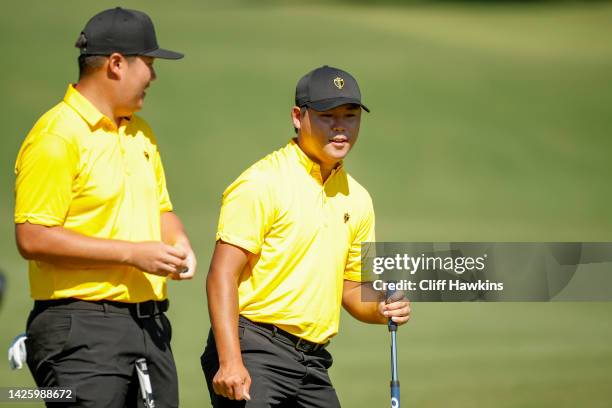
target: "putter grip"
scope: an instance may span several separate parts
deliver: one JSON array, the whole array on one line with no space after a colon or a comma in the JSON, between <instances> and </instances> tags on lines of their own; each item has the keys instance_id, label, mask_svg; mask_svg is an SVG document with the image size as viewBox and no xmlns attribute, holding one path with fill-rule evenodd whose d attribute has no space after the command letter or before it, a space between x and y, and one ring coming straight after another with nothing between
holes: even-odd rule
<instances>
[{"instance_id":1,"label":"putter grip","mask_svg":"<svg viewBox=\"0 0 612 408\"><path fill-rule=\"evenodd\" d=\"M392 332L397 331L398 325L390 318L389 317L388 324L388 328L389 332ZM396 291L387 290L386 293L386 303L390 303L390 302L393 298L394 294L395 296Z\"/></svg>"}]
</instances>

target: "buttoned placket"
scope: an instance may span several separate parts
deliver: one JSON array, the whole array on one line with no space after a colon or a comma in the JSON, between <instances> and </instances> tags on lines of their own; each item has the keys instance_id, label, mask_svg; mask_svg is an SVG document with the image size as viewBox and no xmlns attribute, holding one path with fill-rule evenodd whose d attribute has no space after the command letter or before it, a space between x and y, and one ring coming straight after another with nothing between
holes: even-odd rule
<instances>
[{"instance_id":1,"label":"buttoned placket","mask_svg":"<svg viewBox=\"0 0 612 408\"><path fill-rule=\"evenodd\" d=\"M128 123L126 119L122 118L118 130L118 134L121 152L123 161L124 171L127 177L131 175L131 170L129 165L127 156L126 151L126 146L125 146L127 135L126 137L125 131Z\"/></svg>"},{"instance_id":2,"label":"buttoned placket","mask_svg":"<svg viewBox=\"0 0 612 408\"><path fill-rule=\"evenodd\" d=\"M341 166L339 166L333 169L330 174L324 182L322 181L322 177L319 164L313 164L310 172L312 177L316 180L319 187L319 193L321 196L321 208L320 206L321 215L320 219L323 227L328 229L328 216L327 207L329 199L325 191L326 186L338 171Z\"/></svg>"},{"instance_id":3,"label":"buttoned placket","mask_svg":"<svg viewBox=\"0 0 612 408\"><path fill-rule=\"evenodd\" d=\"M126 137L125 130L129 122L124 118L122 118L118 128L116 123L106 117L102 120L104 121L103 125L107 130L112 132L115 135L121 156L122 169L125 176L131 175L131 171L129 165L127 156L125 142L126 144Z\"/></svg>"}]
</instances>

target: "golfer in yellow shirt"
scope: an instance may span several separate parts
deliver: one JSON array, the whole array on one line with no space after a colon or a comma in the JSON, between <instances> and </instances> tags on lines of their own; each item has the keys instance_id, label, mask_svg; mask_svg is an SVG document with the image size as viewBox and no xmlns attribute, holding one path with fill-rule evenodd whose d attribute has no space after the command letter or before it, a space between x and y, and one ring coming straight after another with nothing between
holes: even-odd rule
<instances>
[{"instance_id":1,"label":"golfer in yellow shirt","mask_svg":"<svg viewBox=\"0 0 612 408\"><path fill-rule=\"evenodd\" d=\"M146 358L157 407L178 407L178 381L170 344L170 324L164 313L168 308L166 279L190 279L195 272L196 260L180 220L173 212L155 136L146 122L134 113L142 108L147 88L156 77L153 65L156 58L180 59L182 54L158 48L153 22L145 13L118 7L99 13L90 19L78 38L80 76L77 84L69 85L63 100L40 118L24 141L16 161L16 204L14 217L18 249L29 262L31 296L35 301L27 325L27 361L38 387L69 387L75 390L77 407L113 407L136 406L139 391L134 364L140 358Z\"/></svg>"},{"instance_id":2,"label":"golfer in yellow shirt","mask_svg":"<svg viewBox=\"0 0 612 408\"><path fill-rule=\"evenodd\" d=\"M339 402L327 372L333 361L325 347L338 330L341 305L356 318L365 322L384 324L391 318L400 325L409 319L410 307L405 298L390 304L361 302L361 242L374 241L374 211L369 193L346 172L343 160L357 141L363 104L356 80L348 72L325 66L309 72L297 83L295 103L290 115L298 135L284 147L268 155L241 174L224 192L217 234L217 242L207 280L208 302L212 328L201 360L213 407L253 406L338 407Z\"/></svg>"}]
</instances>

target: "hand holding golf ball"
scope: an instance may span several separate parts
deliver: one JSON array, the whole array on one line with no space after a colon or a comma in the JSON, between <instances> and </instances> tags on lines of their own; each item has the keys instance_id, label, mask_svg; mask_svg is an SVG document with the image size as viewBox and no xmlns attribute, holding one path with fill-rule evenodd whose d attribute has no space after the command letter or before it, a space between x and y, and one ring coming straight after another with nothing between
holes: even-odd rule
<instances>
[{"instance_id":1,"label":"hand holding golf ball","mask_svg":"<svg viewBox=\"0 0 612 408\"><path fill-rule=\"evenodd\" d=\"M187 254L185 261L186 267L179 273L171 274L169 278L176 280L184 280L193 278L196 270L197 262L195 255L191 247L182 243L175 243L175 248L182 250Z\"/></svg>"}]
</instances>

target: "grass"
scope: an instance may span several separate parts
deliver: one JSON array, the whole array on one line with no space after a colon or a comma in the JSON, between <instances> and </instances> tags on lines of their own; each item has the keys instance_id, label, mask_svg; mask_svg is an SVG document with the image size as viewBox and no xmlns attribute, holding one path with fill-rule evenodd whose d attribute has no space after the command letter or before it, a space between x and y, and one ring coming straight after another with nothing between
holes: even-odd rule
<instances>
[{"instance_id":1,"label":"grass","mask_svg":"<svg viewBox=\"0 0 612 408\"><path fill-rule=\"evenodd\" d=\"M221 191L249 164L285 143L292 135L289 114L296 79L312 68L326 63L347 69L359 79L365 102L373 111L363 119L360 141L348 161L349 171L372 192L377 213L377 236L383 241L538 241L612 241L611 139L612 71L612 5L604 2L556 4L419 3L411 6L283 2L202 2L158 3L127 1L124 6L146 10L154 19L161 46L187 53L181 62L160 61L155 64L159 78L150 89L143 115L153 126L159 139L173 201L193 240L201 267L197 280L187 283L171 283L173 346L179 371L182 407L207 406L208 398L198 361L209 325L202 286L213 243ZM608 324L612 308L610 303L556 303L443 304L415 303L413 321L399 333L403 404L422 407L607 407L611 403L612 330ZM0 349L5 349L14 335L23 330L29 306L26 265L19 257L12 239L13 165L19 145L36 118L61 98L66 85L76 77L74 41L89 15L116 3L64 1L54 6L29 0L7 7L0 17L0 38L5 59L1 69L3 136L0 140L0 266L8 272L10 286L0 313ZM344 315L341 331L330 347L336 361L330 373L345 407L367 407L387 405L389 376L388 335L383 327L365 326ZM4 364L0 368L0 386L32 385L29 372L9 372Z\"/></svg>"}]
</instances>

